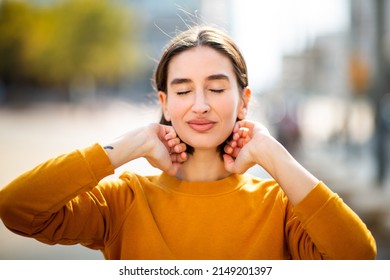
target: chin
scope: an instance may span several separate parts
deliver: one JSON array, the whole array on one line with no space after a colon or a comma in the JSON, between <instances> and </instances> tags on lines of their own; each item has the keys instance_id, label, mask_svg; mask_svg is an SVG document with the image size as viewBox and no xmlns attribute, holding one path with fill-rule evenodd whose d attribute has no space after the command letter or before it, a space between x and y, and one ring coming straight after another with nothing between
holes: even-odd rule
<instances>
[{"instance_id":1,"label":"chin","mask_svg":"<svg viewBox=\"0 0 390 280\"><path fill-rule=\"evenodd\" d=\"M204 150L217 151L222 154L226 141L228 141L232 135L231 133L225 137L221 137L222 132L220 133L207 133L201 134L197 133L193 133L190 131L186 133L177 130L177 133L182 142L187 145L187 151L190 155L196 150ZM181 135L185 135L187 137L181 137ZM226 132L222 133L225 134Z\"/></svg>"},{"instance_id":2,"label":"chin","mask_svg":"<svg viewBox=\"0 0 390 280\"><path fill-rule=\"evenodd\" d=\"M187 142L183 141L187 146L187 150L186 151L189 155L193 155L195 151L204 151L217 152L221 157L222 158L223 153L224 155L224 151L225 143L227 141L222 141L222 142L218 144L218 143L213 144L209 142L203 144L192 140L191 142L191 140Z\"/></svg>"},{"instance_id":3,"label":"chin","mask_svg":"<svg viewBox=\"0 0 390 280\"><path fill-rule=\"evenodd\" d=\"M195 148L196 149L212 149L217 148L220 144L225 142L224 139L215 139L217 138L210 136L206 136L208 137L203 137L181 138L183 142Z\"/></svg>"}]
</instances>

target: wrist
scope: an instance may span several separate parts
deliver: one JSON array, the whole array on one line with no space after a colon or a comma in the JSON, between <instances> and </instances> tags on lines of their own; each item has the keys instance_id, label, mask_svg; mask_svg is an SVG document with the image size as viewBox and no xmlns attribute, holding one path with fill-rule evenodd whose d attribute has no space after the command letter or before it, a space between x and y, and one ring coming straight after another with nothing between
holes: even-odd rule
<instances>
[{"instance_id":1,"label":"wrist","mask_svg":"<svg viewBox=\"0 0 390 280\"><path fill-rule=\"evenodd\" d=\"M275 138L270 135L262 135L261 142L258 146L262 148L255 151L255 155L256 163L266 170L275 180L278 175L278 167L281 162L287 162L294 159L289 153Z\"/></svg>"},{"instance_id":2,"label":"wrist","mask_svg":"<svg viewBox=\"0 0 390 280\"><path fill-rule=\"evenodd\" d=\"M147 149L143 148L147 142L145 140L142 136L142 129L138 129L136 130L130 131L121 136L110 143L104 145L103 147L113 166L117 168L126 163L143 156L143 152Z\"/></svg>"}]
</instances>

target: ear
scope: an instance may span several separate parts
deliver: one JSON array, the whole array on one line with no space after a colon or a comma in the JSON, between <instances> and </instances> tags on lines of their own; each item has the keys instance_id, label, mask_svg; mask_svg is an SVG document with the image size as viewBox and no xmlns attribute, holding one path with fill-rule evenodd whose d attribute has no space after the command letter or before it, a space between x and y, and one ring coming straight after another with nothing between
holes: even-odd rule
<instances>
[{"instance_id":1,"label":"ear","mask_svg":"<svg viewBox=\"0 0 390 280\"><path fill-rule=\"evenodd\" d=\"M238 116L237 116L239 120L245 119L246 116L248 111L248 108L251 96L251 91L249 87L247 87L243 89L241 96L241 103L238 112Z\"/></svg>"},{"instance_id":2,"label":"ear","mask_svg":"<svg viewBox=\"0 0 390 280\"><path fill-rule=\"evenodd\" d=\"M167 93L166 93L162 91L158 91L158 95L159 99L163 112L165 120L170 121L170 116L167 109Z\"/></svg>"}]
</instances>

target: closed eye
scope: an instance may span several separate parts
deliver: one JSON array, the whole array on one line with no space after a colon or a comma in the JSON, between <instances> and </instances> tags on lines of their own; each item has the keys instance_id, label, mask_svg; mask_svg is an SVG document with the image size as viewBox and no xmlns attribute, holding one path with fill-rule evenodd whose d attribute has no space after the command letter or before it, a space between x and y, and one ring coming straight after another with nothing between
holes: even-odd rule
<instances>
[{"instance_id":1,"label":"closed eye","mask_svg":"<svg viewBox=\"0 0 390 280\"><path fill-rule=\"evenodd\" d=\"M218 93L222 93L226 90L224 89L210 89L211 92Z\"/></svg>"},{"instance_id":2,"label":"closed eye","mask_svg":"<svg viewBox=\"0 0 390 280\"><path fill-rule=\"evenodd\" d=\"M187 94L191 92L190 90L186 91L181 91L177 92L177 95L183 95Z\"/></svg>"}]
</instances>

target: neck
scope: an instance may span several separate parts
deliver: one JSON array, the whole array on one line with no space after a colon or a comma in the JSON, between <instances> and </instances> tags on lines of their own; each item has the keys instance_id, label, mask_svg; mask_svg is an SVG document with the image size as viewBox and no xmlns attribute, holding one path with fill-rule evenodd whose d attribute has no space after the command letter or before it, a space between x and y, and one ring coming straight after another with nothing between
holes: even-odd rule
<instances>
[{"instance_id":1,"label":"neck","mask_svg":"<svg viewBox=\"0 0 390 280\"><path fill-rule=\"evenodd\" d=\"M212 152L204 150L196 150L189 158L186 162L182 164L176 176L183 180L197 182L207 182L219 180L227 177L231 174L225 170L224 163L220 156L218 152L212 151Z\"/></svg>"}]
</instances>

